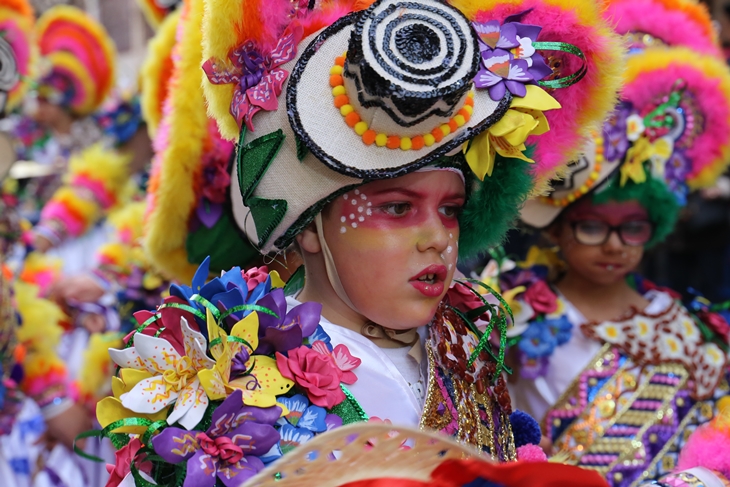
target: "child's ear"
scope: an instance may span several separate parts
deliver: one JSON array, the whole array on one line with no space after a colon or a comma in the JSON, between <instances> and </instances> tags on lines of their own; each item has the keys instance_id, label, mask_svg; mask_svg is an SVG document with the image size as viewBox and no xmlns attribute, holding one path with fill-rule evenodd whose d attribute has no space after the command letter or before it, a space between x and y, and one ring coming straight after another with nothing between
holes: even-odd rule
<instances>
[{"instance_id":1,"label":"child's ear","mask_svg":"<svg viewBox=\"0 0 730 487\"><path fill-rule=\"evenodd\" d=\"M316 226L314 222L311 222L296 238L297 242L302 252L310 254L316 254L321 252L322 248L319 239Z\"/></svg>"},{"instance_id":2,"label":"child's ear","mask_svg":"<svg viewBox=\"0 0 730 487\"><path fill-rule=\"evenodd\" d=\"M563 226L562 219L558 219L558 220L554 222L542 232L545 239L552 245L558 245L560 238Z\"/></svg>"}]
</instances>

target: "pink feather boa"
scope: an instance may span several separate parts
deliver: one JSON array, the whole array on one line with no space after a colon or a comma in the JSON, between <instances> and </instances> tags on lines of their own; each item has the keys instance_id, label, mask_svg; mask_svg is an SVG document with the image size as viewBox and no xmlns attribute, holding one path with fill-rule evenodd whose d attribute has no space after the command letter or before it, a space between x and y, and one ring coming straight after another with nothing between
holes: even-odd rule
<instances>
[{"instance_id":1,"label":"pink feather boa","mask_svg":"<svg viewBox=\"0 0 730 487\"><path fill-rule=\"evenodd\" d=\"M622 35L631 32L640 32L647 33L661 40L671 46L684 45L700 53L719 56L721 55L719 47L713 38L702 25L685 13L680 11L669 9L656 0L611 1L607 7L605 15L615 26L616 31Z\"/></svg>"},{"instance_id":2,"label":"pink feather boa","mask_svg":"<svg viewBox=\"0 0 730 487\"><path fill-rule=\"evenodd\" d=\"M730 480L730 427L716 427L713 422L699 428L692 434L682 450L676 469L677 472L697 467L702 467L719 472Z\"/></svg>"}]
</instances>

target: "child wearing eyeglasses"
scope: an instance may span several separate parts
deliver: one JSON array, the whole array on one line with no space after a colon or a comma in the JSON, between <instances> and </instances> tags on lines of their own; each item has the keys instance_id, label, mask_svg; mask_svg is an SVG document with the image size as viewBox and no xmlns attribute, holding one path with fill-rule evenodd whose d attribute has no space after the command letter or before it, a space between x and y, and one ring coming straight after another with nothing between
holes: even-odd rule
<instances>
[{"instance_id":1,"label":"child wearing eyeglasses","mask_svg":"<svg viewBox=\"0 0 730 487\"><path fill-rule=\"evenodd\" d=\"M714 130L728 123L723 111L730 107L730 84L709 83L713 75L729 76L721 60L675 48L642 51L629 57L623 99L563 180L553 182L551 195L528 200L520 216L524 224L540 230L559 251L531 249L526 260L499 277L503 294L511 299L513 317L510 352L514 369L509 381L513 406L541 419L542 431L557 452L562 452L569 463L601 472L612 486L632 486L655 480L661 485L723 485L730 473L730 447L719 456L681 452L691 431L709 421L728 405L728 343L730 327L711 305L695 302L689 311L672 291L658 289L634 274L646 249L661 241L671 232L688 191L712 183L726 161L723 155L730 147L727 133ZM714 95L714 106L707 101L709 91Z\"/></svg>"}]
</instances>

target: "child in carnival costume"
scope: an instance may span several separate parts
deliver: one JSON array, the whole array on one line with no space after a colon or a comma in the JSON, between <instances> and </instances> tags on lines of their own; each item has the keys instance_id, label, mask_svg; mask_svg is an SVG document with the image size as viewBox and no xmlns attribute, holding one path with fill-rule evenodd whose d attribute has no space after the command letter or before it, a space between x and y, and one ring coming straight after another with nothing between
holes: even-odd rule
<instances>
[{"instance_id":1,"label":"child in carnival costume","mask_svg":"<svg viewBox=\"0 0 730 487\"><path fill-rule=\"evenodd\" d=\"M234 216L262 252L283 251L296 241L306 268L301 292L293 279L286 289L278 273L235 268L208 282L208 260L198 270L190 287L174 285L158 311L137 314L139 329L128 337L126 348L109 351L121 370L113 380L114 397L101 401L96 412L104 431L121 448L112 479L142 485L238 485L286 452L328 429L372 418L441 431L476 447L498 461L516 461L519 446L534 454L535 428L530 435L513 433L512 424L530 424L521 414L511 418L510 401L502 375L502 354L487 343L499 315L494 313L490 331L480 332L469 313L450 307L448 293L459 252L474 253L500 238L538 177L554 174L580 139L576 109L559 112L557 98L609 106L620 63L620 45L602 22L596 5L529 2L462 7L429 0L418 2L379 1L369 6L342 2L308 7L289 3L207 2L202 26L208 103L224 137L240 139L231 187ZM550 161L529 165L522 151L528 135L546 130L548 118L555 121L551 139L566 142ZM542 34L565 70L544 86L569 86L554 90L552 99L538 83L554 74L537 50ZM560 33L532 25L549 19L564 29L584 32L579 46L565 44ZM497 77L499 60L516 63L522 81ZM203 15L203 4L194 1L186 4L183 18ZM518 35L526 46L521 59L506 50L519 47ZM360 89L368 102L358 103Z\"/></svg>"},{"instance_id":2,"label":"child in carnival costume","mask_svg":"<svg viewBox=\"0 0 730 487\"><path fill-rule=\"evenodd\" d=\"M45 470L37 468L45 455L41 436L44 432L54 439L70 445L74 436L87 427L84 411L68 399L64 385L65 375L64 365L55 352L62 330L60 323L64 318L63 313L54 303L38 297L38 287L18 279L5 261L5 256L20 237L20 220L16 211L14 199L3 195L0 205L0 302L0 422L0 476L7 487L50 486L52 476L64 482L76 483L83 481L80 471L63 452L64 447L59 445L50 454L52 466L47 465ZM3 101L3 111L17 102L17 94L26 91L29 57L31 52L33 22L32 9L28 1L0 1L0 23L5 34L0 41L0 64L1 68L0 97ZM11 146L2 151L3 157L0 181L4 179L16 157Z\"/></svg>"},{"instance_id":3,"label":"child in carnival costume","mask_svg":"<svg viewBox=\"0 0 730 487\"><path fill-rule=\"evenodd\" d=\"M18 143L19 158L40 164L55 165L62 171L67 166L67 160L71 153L80 151L101 140L103 133L91 115L100 107L113 86L116 54L113 43L102 26L81 10L68 6L60 6L47 10L38 21L35 35L41 56L36 83L35 97L26 97L25 111L28 117L15 117L12 130ZM36 202L34 209L29 211L37 220L37 212L58 186L57 176L31 180L23 193Z\"/></svg>"},{"instance_id":4,"label":"child in carnival costume","mask_svg":"<svg viewBox=\"0 0 730 487\"><path fill-rule=\"evenodd\" d=\"M730 123L730 75L712 37L686 39L692 50L682 45L676 28L663 32L664 21L628 26L627 19L648 17L631 15L635 2L612 2L606 12L623 21L618 24L633 42L624 77L622 100L564 179L554 182L552 194L527 201L520 217L525 224L544 231L558 247L565 264L559 269L555 257L532 250L526 262L501 277L502 288L516 299L512 342L520 365L511 388L514 405L541 419L544 433L557 449L568 453L569 463L597 470L614 486L631 486L672 473L688 432L715 416L718 400L728 393L727 366L728 333L723 318L697 302L691 313L669 292L655 289L648 282L628 277L640 263L644 249L661 241L671 232L688 191L712 184L726 165L730 144L726 129ZM687 31L712 33L708 14L700 25L697 17L684 14L689 2L649 2L657 16L666 15L672 26L684 21ZM691 485L717 485L711 473Z\"/></svg>"}]
</instances>

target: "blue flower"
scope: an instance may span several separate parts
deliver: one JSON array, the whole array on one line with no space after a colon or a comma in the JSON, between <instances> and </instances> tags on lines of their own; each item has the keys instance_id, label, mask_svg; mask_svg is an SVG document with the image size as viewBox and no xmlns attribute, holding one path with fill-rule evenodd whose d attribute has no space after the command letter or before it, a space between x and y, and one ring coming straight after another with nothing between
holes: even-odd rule
<instances>
[{"instance_id":1,"label":"blue flower","mask_svg":"<svg viewBox=\"0 0 730 487\"><path fill-rule=\"evenodd\" d=\"M518 347L529 358L536 358L545 357L551 355L557 345L557 338L551 331L550 327L544 322L532 322L525 332L522 335Z\"/></svg>"},{"instance_id":2,"label":"blue flower","mask_svg":"<svg viewBox=\"0 0 730 487\"><path fill-rule=\"evenodd\" d=\"M312 432L303 428L298 428L288 424L281 426L280 433L281 438L280 443L280 447L282 454L286 454L297 447L305 443L313 438L315 434Z\"/></svg>"},{"instance_id":3,"label":"blue flower","mask_svg":"<svg viewBox=\"0 0 730 487\"><path fill-rule=\"evenodd\" d=\"M563 315L558 318L547 319L543 322L550 330L550 331L557 341L555 345L559 346L568 342L572 335L572 330L573 326L568 319L566 315Z\"/></svg>"},{"instance_id":4,"label":"blue flower","mask_svg":"<svg viewBox=\"0 0 730 487\"><path fill-rule=\"evenodd\" d=\"M304 345L311 347L311 345L318 341L323 342L327 347L330 352L332 352L333 348L331 344L331 339L327 333L326 333L321 325L318 325L313 334L304 340Z\"/></svg>"}]
</instances>

